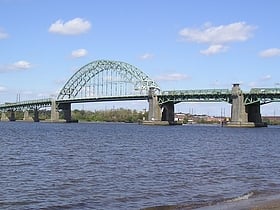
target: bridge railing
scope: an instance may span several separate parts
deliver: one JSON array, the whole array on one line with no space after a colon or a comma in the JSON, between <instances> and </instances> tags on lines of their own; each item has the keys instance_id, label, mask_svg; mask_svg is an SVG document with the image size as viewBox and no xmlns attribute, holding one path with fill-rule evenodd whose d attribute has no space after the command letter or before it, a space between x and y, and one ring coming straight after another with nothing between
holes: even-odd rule
<instances>
[{"instance_id":1,"label":"bridge railing","mask_svg":"<svg viewBox=\"0 0 280 210\"><path fill-rule=\"evenodd\" d=\"M21 107L28 107L38 105L38 106L43 105L50 105L53 99L51 98L45 98L47 99L43 99L33 100L23 101L12 103L10 103L0 104L0 109L14 108Z\"/></svg>"},{"instance_id":2,"label":"bridge railing","mask_svg":"<svg viewBox=\"0 0 280 210\"><path fill-rule=\"evenodd\" d=\"M159 95L229 95L231 94L231 90L225 89L199 89L197 90L183 90L165 91L161 91Z\"/></svg>"},{"instance_id":3,"label":"bridge railing","mask_svg":"<svg viewBox=\"0 0 280 210\"><path fill-rule=\"evenodd\" d=\"M250 94L280 94L280 88L253 88L250 90Z\"/></svg>"}]
</instances>

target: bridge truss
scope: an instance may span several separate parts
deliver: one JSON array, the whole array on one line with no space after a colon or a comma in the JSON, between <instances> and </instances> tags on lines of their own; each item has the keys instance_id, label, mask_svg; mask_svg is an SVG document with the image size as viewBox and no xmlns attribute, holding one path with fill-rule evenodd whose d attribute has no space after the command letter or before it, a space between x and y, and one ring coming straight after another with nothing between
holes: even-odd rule
<instances>
[{"instance_id":1,"label":"bridge truss","mask_svg":"<svg viewBox=\"0 0 280 210\"><path fill-rule=\"evenodd\" d=\"M244 103L247 105L255 103L265 104L273 102L280 102L280 88L252 88L249 93L244 93Z\"/></svg>"},{"instance_id":2,"label":"bridge truss","mask_svg":"<svg viewBox=\"0 0 280 210\"><path fill-rule=\"evenodd\" d=\"M175 104L181 102L227 102L231 103L231 90L225 89L203 89L199 90L185 90L167 91L163 91L158 95L158 99L160 105L166 103L171 102Z\"/></svg>"},{"instance_id":3,"label":"bridge truss","mask_svg":"<svg viewBox=\"0 0 280 210\"><path fill-rule=\"evenodd\" d=\"M0 107L0 111L4 112L7 111L14 110L12 111L30 110L39 110L40 108L52 106L51 105L53 99L49 98L46 99L42 99L36 100L23 101L14 103L9 103L1 104Z\"/></svg>"},{"instance_id":4,"label":"bridge truss","mask_svg":"<svg viewBox=\"0 0 280 210\"><path fill-rule=\"evenodd\" d=\"M159 86L151 79L147 75L137 68L129 64L122 62L118 61L102 60L97 60L86 65L79 69L66 83L58 95L57 100L82 99L90 98L109 97L118 97L131 96L148 95L149 88L153 87L159 90Z\"/></svg>"}]
</instances>

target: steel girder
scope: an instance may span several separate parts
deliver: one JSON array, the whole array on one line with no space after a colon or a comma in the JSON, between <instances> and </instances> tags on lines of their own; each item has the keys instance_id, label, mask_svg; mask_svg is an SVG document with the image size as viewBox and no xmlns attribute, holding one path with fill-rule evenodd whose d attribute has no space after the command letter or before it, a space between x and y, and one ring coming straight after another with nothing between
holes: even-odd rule
<instances>
[{"instance_id":1,"label":"steel girder","mask_svg":"<svg viewBox=\"0 0 280 210\"><path fill-rule=\"evenodd\" d=\"M44 99L34 100L24 101L13 103L9 103L1 104L0 107L0 111L3 112L9 111L11 110L16 111L29 110L33 110L37 109L38 110L44 107L48 107L51 105L52 99L50 98L46 98L48 99Z\"/></svg>"},{"instance_id":2,"label":"steel girder","mask_svg":"<svg viewBox=\"0 0 280 210\"><path fill-rule=\"evenodd\" d=\"M57 98L58 100L67 99L74 99L82 89L86 87L86 86L92 78L97 77L101 72L112 70L116 72L121 75L124 80L133 84L135 90L146 91L143 94L147 95L147 93L150 87L153 87L160 90L159 86L151 79L144 73L139 69L127 63L119 61L103 60L98 60L90 63L86 65L81 68L69 79L61 90ZM112 83L113 81L109 81ZM105 79L108 80L108 78Z\"/></svg>"},{"instance_id":3,"label":"steel girder","mask_svg":"<svg viewBox=\"0 0 280 210\"><path fill-rule=\"evenodd\" d=\"M158 97L159 104L163 104L169 102L177 103L184 102L229 102L230 104L231 96L231 91L227 89L203 89L199 90L184 90L168 91L164 91L159 94Z\"/></svg>"},{"instance_id":4,"label":"steel girder","mask_svg":"<svg viewBox=\"0 0 280 210\"><path fill-rule=\"evenodd\" d=\"M244 93L244 103L247 105L256 103L260 102L261 105L273 102L279 102L280 100L280 88L252 88L249 93Z\"/></svg>"}]
</instances>

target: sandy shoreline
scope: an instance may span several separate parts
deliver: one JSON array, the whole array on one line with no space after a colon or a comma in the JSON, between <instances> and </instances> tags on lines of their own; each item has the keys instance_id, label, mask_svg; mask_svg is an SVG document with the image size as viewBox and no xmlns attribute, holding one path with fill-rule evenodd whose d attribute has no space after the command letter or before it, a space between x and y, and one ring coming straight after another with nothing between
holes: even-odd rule
<instances>
[{"instance_id":1,"label":"sandy shoreline","mask_svg":"<svg viewBox=\"0 0 280 210\"><path fill-rule=\"evenodd\" d=\"M280 199L276 200L274 200L260 204L256 205L255 206L250 208L250 210L280 210Z\"/></svg>"},{"instance_id":2,"label":"sandy shoreline","mask_svg":"<svg viewBox=\"0 0 280 210\"><path fill-rule=\"evenodd\" d=\"M280 196L278 193L277 195L263 196L265 195L259 196L258 196L242 200L230 202L227 202L219 203L215 205L211 206L207 206L200 208L195 208L195 210L280 210Z\"/></svg>"},{"instance_id":3,"label":"sandy shoreline","mask_svg":"<svg viewBox=\"0 0 280 210\"><path fill-rule=\"evenodd\" d=\"M276 194L278 195L265 195L253 197L247 198L249 199L235 200L222 202L212 205L207 206L199 207L192 205L178 205L162 206L158 206L141 209L144 210L280 210L280 195Z\"/></svg>"}]
</instances>

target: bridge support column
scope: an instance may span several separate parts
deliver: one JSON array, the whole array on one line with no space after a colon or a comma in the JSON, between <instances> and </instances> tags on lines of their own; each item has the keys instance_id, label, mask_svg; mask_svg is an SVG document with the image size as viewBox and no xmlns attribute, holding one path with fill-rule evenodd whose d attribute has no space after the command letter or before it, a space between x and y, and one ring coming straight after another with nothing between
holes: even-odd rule
<instances>
[{"instance_id":1,"label":"bridge support column","mask_svg":"<svg viewBox=\"0 0 280 210\"><path fill-rule=\"evenodd\" d=\"M26 110L25 109L24 114L23 120L26 121L32 121L33 120L32 117L29 116L29 112L30 111Z\"/></svg>"},{"instance_id":2,"label":"bridge support column","mask_svg":"<svg viewBox=\"0 0 280 210\"><path fill-rule=\"evenodd\" d=\"M59 108L62 109L63 115L64 120L67 122L72 122L71 111L71 103L66 103L64 104L65 103L61 104L60 103Z\"/></svg>"},{"instance_id":3,"label":"bridge support column","mask_svg":"<svg viewBox=\"0 0 280 210\"><path fill-rule=\"evenodd\" d=\"M266 124L262 122L262 120L260 110L260 102L252 104L249 105L246 105L246 111L248 114L248 121L251 122L255 123L256 126L262 126L260 127L266 126Z\"/></svg>"},{"instance_id":4,"label":"bridge support column","mask_svg":"<svg viewBox=\"0 0 280 210\"><path fill-rule=\"evenodd\" d=\"M155 92L157 90L154 88L150 88L149 93L148 99L149 105L148 121L160 121L161 119L161 110L160 105L159 105L157 96Z\"/></svg>"},{"instance_id":5,"label":"bridge support column","mask_svg":"<svg viewBox=\"0 0 280 210\"><path fill-rule=\"evenodd\" d=\"M243 94L239 86L239 84L233 84L232 91L232 98L231 117L231 123L236 124L248 123L248 119L246 111L245 112L244 98Z\"/></svg>"},{"instance_id":6,"label":"bridge support column","mask_svg":"<svg viewBox=\"0 0 280 210\"><path fill-rule=\"evenodd\" d=\"M173 102L169 102L164 104L163 103L162 108L163 109L162 116L162 121L174 122L174 104Z\"/></svg>"},{"instance_id":7,"label":"bridge support column","mask_svg":"<svg viewBox=\"0 0 280 210\"><path fill-rule=\"evenodd\" d=\"M54 122L58 122L59 120L59 114L57 105L55 100L52 100L51 107L51 121Z\"/></svg>"},{"instance_id":8,"label":"bridge support column","mask_svg":"<svg viewBox=\"0 0 280 210\"><path fill-rule=\"evenodd\" d=\"M33 122L34 121L35 122L39 122L39 111L36 107L34 110Z\"/></svg>"},{"instance_id":9,"label":"bridge support column","mask_svg":"<svg viewBox=\"0 0 280 210\"><path fill-rule=\"evenodd\" d=\"M1 121L9 121L9 118L7 117L5 112L2 112L1 115Z\"/></svg>"},{"instance_id":10,"label":"bridge support column","mask_svg":"<svg viewBox=\"0 0 280 210\"><path fill-rule=\"evenodd\" d=\"M246 106L244 103L244 96L239 86L239 84L233 84L232 91L232 97L231 118L231 122L227 125L230 127L263 127L267 125L261 122L260 109L260 105L259 103L255 104L251 104Z\"/></svg>"},{"instance_id":11,"label":"bridge support column","mask_svg":"<svg viewBox=\"0 0 280 210\"><path fill-rule=\"evenodd\" d=\"M10 121L16 121L15 111L13 110L11 110L10 113L10 117L8 117Z\"/></svg>"}]
</instances>

